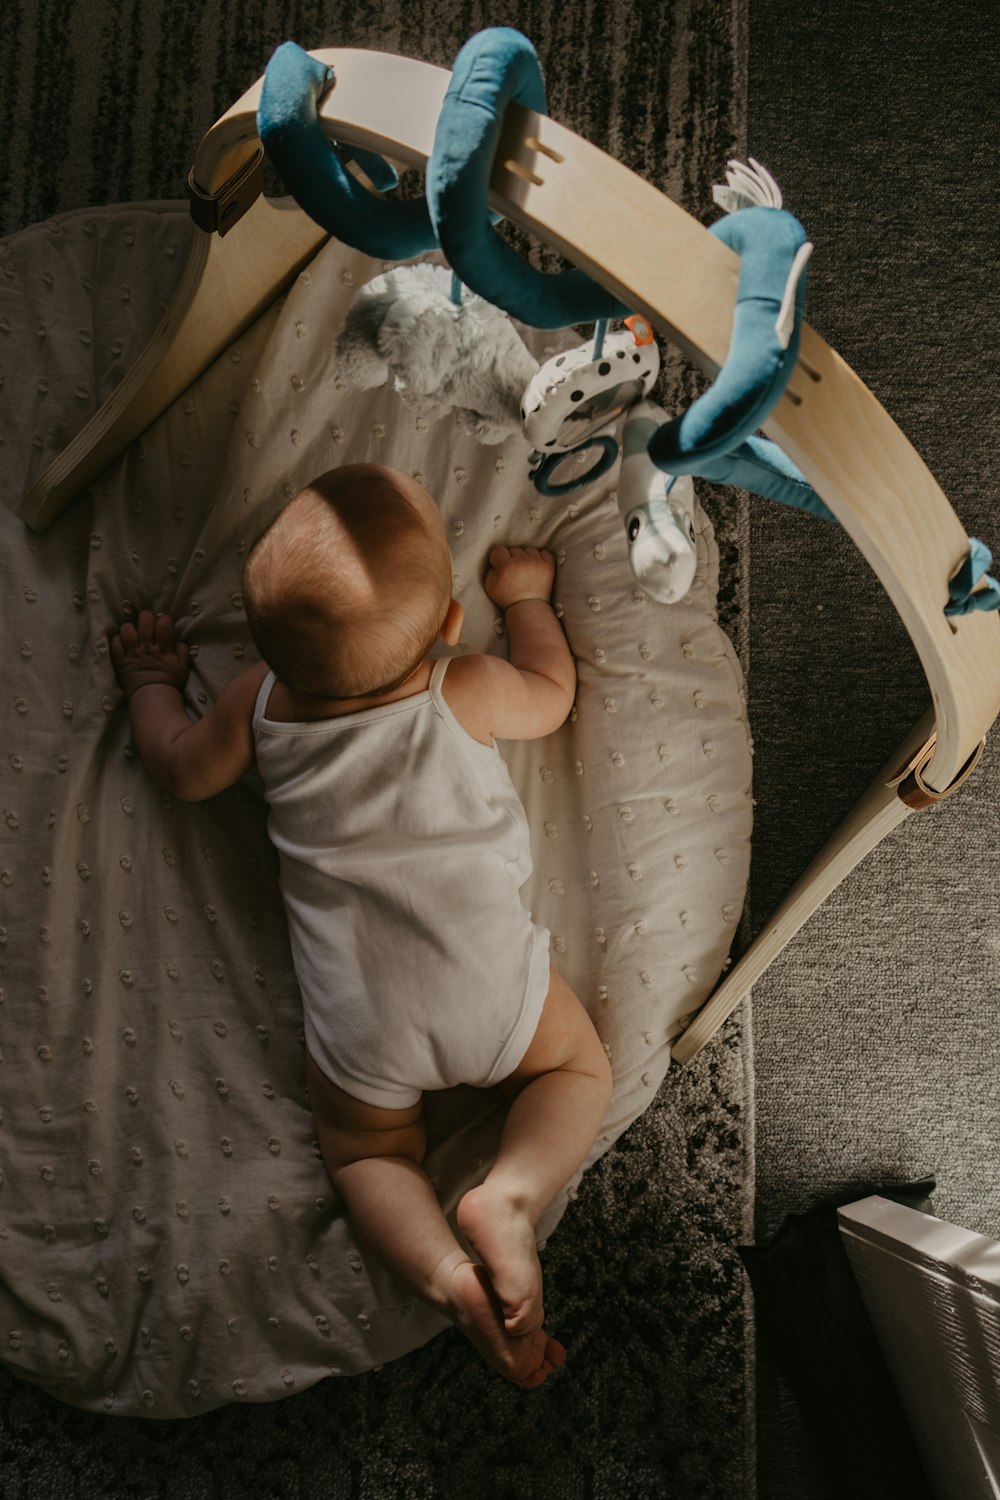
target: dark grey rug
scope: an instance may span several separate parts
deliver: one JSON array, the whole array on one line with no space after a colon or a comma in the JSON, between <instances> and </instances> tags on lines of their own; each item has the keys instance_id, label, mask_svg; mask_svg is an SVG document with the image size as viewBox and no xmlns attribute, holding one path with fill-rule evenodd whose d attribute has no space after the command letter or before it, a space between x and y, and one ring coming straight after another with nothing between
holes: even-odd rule
<instances>
[{"instance_id":1,"label":"dark grey rug","mask_svg":"<svg viewBox=\"0 0 1000 1500\"><path fill-rule=\"evenodd\" d=\"M1000 274L995 197L1000 9L982 2L943 7L928 0L802 5L792 0L752 0L749 11L748 149L771 168L817 247L810 268L808 320L874 391L936 476L968 531L988 543L1000 565L1000 486L995 459L1000 393ZM799 1213L850 1183L937 1176L934 1212L976 1231L1000 1237L1000 1181L996 1169L1000 1084L999 746L994 733L976 773L951 801L912 816L842 885L754 989L758 1236L768 1238L788 1212ZM755 741L756 818L751 886L754 926L763 926L777 902L930 702L922 670L902 624L867 564L843 531L751 500L752 573L749 706ZM762 1357L760 1365L760 1500L832 1500L835 1493L802 1433L794 1405Z\"/></svg>"},{"instance_id":2,"label":"dark grey rug","mask_svg":"<svg viewBox=\"0 0 1000 1500\"><path fill-rule=\"evenodd\" d=\"M290 1401L267 1407L225 1409L181 1425L107 1421L67 1407L0 1373L0 1491L6 1500L153 1500L227 1500L231 1496L381 1500L545 1495L553 1500L739 1496L752 1493L752 1434L747 1421L752 1358L746 1346L747 1290L734 1247L751 1233L752 1186L747 1044L737 1018L693 1065L672 1070L653 1105L590 1175L545 1253L549 1321L573 1351L572 1370L535 1393L517 1393L470 1360L464 1341L451 1331L407 1359L353 1380L329 1380ZM553 116L608 150L705 220L715 217L709 190L728 157L743 150L745 37L742 0L659 1L612 9L594 0L523 0L491 7L465 0L339 6L281 0L121 0L23 0L6 8L0 41L0 228L5 234L62 211L91 204L181 197L200 136L262 72L273 47L290 36L307 48L340 45L399 52L450 67L463 41L485 25L512 24L531 38L539 54ZM720 618L739 651L745 646L746 506L739 496L713 491L708 502L723 559ZM553 259L525 244L540 264Z\"/></svg>"}]
</instances>

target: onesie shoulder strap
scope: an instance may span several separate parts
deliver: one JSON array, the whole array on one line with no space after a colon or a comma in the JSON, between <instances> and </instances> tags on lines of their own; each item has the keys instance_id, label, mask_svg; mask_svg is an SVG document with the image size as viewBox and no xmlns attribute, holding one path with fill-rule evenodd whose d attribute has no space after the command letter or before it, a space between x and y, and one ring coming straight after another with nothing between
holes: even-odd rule
<instances>
[{"instance_id":1,"label":"onesie shoulder strap","mask_svg":"<svg viewBox=\"0 0 1000 1500\"><path fill-rule=\"evenodd\" d=\"M252 718L252 732L256 737L260 720L263 716L270 694L276 680L276 674L270 670L265 677L258 692Z\"/></svg>"},{"instance_id":2,"label":"onesie shoulder strap","mask_svg":"<svg viewBox=\"0 0 1000 1500\"><path fill-rule=\"evenodd\" d=\"M432 694L440 694L442 681L449 665L451 658L447 657L443 657L435 661L432 670L429 687Z\"/></svg>"}]
</instances>

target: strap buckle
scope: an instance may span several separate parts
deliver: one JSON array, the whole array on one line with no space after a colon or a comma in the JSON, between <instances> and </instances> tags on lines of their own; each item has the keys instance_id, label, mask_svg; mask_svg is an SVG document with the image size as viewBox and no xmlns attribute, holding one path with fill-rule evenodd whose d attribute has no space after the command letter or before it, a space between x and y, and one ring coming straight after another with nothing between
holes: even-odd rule
<instances>
[{"instance_id":1,"label":"strap buckle","mask_svg":"<svg viewBox=\"0 0 1000 1500\"><path fill-rule=\"evenodd\" d=\"M259 143L255 155L214 194L206 194L194 181L194 167L188 175L188 188L191 216L198 228L209 233L218 232L221 239L243 217L263 191L264 147Z\"/></svg>"},{"instance_id":2,"label":"strap buckle","mask_svg":"<svg viewBox=\"0 0 1000 1500\"><path fill-rule=\"evenodd\" d=\"M935 803L945 800L963 784L976 768L985 748L985 738L977 745L964 765L950 785L941 792L925 784L921 774L932 758L937 742L936 730L917 752L899 770L885 785L890 788L895 787L899 798L911 808L921 810Z\"/></svg>"}]
</instances>

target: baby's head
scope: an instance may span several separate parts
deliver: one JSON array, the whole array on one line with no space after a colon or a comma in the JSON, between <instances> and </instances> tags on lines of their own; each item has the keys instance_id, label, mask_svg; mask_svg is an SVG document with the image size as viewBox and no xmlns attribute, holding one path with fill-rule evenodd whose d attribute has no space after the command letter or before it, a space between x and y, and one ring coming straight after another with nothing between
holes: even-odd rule
<instances>
[{"instance_id":1,"label":"baby's head","mask_svg":"<svg viewBox=\"0 0 1000 1500\"><path fill-rule=\"evenodd\" d=\"M373 464L354 464L328 471L303 489L280 513L251 549L243 571L244 602L251 633L261 656L285 685L307 696L336 699L371 696L391 691L414 673L440 632L452 598L452 563L440 514L432 498L415 479L390 468Z\"/></svg>"}]
</instances>

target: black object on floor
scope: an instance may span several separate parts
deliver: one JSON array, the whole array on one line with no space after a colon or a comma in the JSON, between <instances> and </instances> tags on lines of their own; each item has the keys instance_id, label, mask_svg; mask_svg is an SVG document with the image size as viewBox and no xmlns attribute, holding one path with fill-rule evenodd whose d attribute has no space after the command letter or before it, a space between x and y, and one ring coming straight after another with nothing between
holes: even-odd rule
<instances>
[{"instance_id":1,"label":"black object on floor","mask_svg":"<svg viewBox=\"0 0 1000 1500\"><path fill-rule=\"evenodd\" d=\"M929 1198L937 1183L931 1177L907 1185L851 1187L803 1215L789 1215L769 1245L739 1249L754 1291L758 1332L794 1393L805 1422L839 1491L865 1500L934 1500L842 1242L836 1215L837 1207L876 1194L925 1213L933 1212Z\"/></svg>"}]
</instances>

